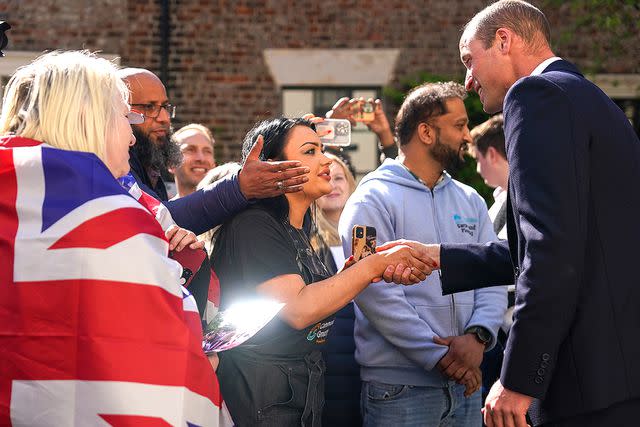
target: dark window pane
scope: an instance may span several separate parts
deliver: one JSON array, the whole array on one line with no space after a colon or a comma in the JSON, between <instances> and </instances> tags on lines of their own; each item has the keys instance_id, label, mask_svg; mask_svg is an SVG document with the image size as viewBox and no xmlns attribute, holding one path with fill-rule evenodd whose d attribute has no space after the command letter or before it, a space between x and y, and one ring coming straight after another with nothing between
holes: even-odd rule
<instances>
[{"instance_id":1,"label":"dark window pane","mask_svg":"<svg viewBox=\"0 0 640 427\"><path fill-rule=\"evenodd\" d=\"M313 111L315 115L323 117L333 106L337 100L343 97L351 97L352 90L349 88L328 88L324 89L314 89L313 104Z\"/></svg>"}]
</instances>

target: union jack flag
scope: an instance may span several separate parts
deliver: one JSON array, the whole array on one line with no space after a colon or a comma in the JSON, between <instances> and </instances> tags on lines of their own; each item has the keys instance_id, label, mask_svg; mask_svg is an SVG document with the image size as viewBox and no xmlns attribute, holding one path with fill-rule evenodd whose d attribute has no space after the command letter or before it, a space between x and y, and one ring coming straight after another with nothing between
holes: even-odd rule
<instances>
[{"instance_id":1,"label":"union jack flag","mask_svg":"<svg viewBox=\"0 0 640 427\"><path fill-rule=\"evenodd\" d=\"M191 298L183 298L183 291L178 284L181 273L180 265L167 257L168 245L161 227L151 214L122 188L98 158L93 154L60 150L25 138L10 137L0 140L0 425L29 426L103 425L108 426L216 426L231 423L224 413L217 379L201 349L201 333L189 325L194 312Z\"/></svg>"}]
</instances>

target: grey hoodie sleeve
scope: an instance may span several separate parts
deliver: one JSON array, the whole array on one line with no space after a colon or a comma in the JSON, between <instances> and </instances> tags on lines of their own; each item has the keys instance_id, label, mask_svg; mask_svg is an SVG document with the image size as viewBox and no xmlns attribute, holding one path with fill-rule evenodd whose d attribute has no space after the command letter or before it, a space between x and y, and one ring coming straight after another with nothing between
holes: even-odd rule
<instances>
[{"instance_id":1,"label":"grey hoodie sleeve","mask_svg":"<svg viewBox=\"0 0 640 427\"><path fill-rule=\"evenodd\" d=\"M497 340L497 332L503 321L504 314L507 308L507 286L495 286L474 290L474 309L471 317L464 329L473 326L481 326L489 330L492 336L492 342L487 346L486 351L490 350L495 344ZM476 197L475 203L478 214L479 224L478 243L485 243L498 240L493 228L486 205L479 195L475 195Z\"/></svg>"},{"instance_id":2,"label":"grey hoodie sleeve","mask_svg":"<svg viewBox=\"0 0 640 427\"><path fill-rule=\"evenodd\" d=\"M376 283L372 283L355 298L355 302L367 319L385 339L406 357L426 370L432 370L448 350L448 347L435 344L433 340L436 335L427 323L419 317L415 309L406 299L402 285L389 284L383 281ZM342 239L345 256L349 257L351 250L351 230L354 224L374 226L377 232L377 241L379 245L388 241L396 240L389 214L377 208L371 199L365 202L347 203L340 220L339 231ZM356 336L359 348L367 349L367 343Z\"/></svg>"}]
</instances>

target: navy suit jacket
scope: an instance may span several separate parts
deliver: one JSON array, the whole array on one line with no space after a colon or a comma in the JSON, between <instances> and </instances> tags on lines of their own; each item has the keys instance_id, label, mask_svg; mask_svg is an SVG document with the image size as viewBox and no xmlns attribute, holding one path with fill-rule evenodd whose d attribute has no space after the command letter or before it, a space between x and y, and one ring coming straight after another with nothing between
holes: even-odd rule
<instances>
[{"instance_id":1,"label":"navy suit jacket","mask_svg":"<svg viewBox=\"0 0 640 427\"><path fill-rule=\"evenodd\" d=\"M640 142L622 111L597 87L584 78L572 64L561 60L549 65L541 75L522 78L515 83L506 95L504 106L506 149L510 166L507 221L509 241L478 246L442 245L441 255L443 291L449 293L486 285L516 283L516 307L501 374L501 382L507 388L536 398L529 412L535 424L607 408L613 404L640 397L640 277L638 273L640 232L636 219L640 217Z\"/></svg>"}]
</instances>

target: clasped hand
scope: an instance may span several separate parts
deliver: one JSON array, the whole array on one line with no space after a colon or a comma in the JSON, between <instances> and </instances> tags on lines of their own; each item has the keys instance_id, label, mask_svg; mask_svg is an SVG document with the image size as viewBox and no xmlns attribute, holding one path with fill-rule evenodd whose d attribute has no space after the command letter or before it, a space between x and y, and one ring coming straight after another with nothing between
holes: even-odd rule
<instances>
[{"instance_id":1,"label":"clasped hand","mask_svg":"<svg viewBox=\"0 0 640 427\"><path fill-rule=\"evenodd\" d=\"M452 336L444 338L434 337L434 343L450 347L448 351L442 359L438 362L437 367L443 374L461 384L465 385L465 391L464 395L467 397L479 390L482 383L482 377L480 369L480 365L482 361L485 347L471 334L467 334L460 336Z\"/></svg>"}]
</instances>

